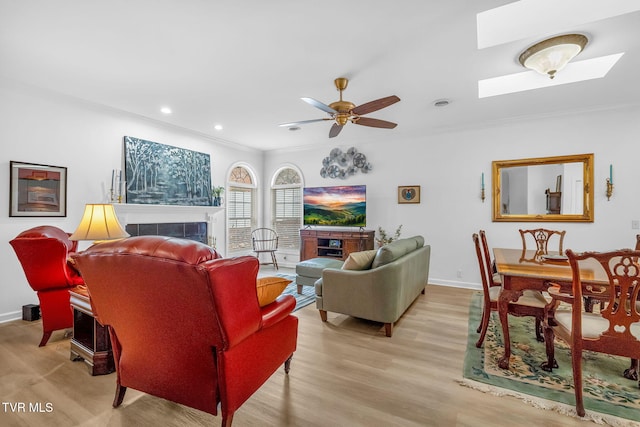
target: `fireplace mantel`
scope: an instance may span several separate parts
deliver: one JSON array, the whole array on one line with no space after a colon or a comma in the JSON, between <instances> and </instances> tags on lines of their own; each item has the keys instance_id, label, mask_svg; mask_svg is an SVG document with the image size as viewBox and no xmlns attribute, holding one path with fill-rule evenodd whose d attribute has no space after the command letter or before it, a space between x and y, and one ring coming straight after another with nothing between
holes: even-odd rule
<instances>
[{"instance_id":1,"label":"fireplace mantel","mask_svg":"<svg viewBox=\"0 0 640 427\"><path fill-rule=\"evenodd\" d=\"M114 204L115 211L122 225L141 223L162 223L199 221L216 222L214 218L216 215L224 211L224 207L204 206L189 206L167 205L141 204Z\"/></svg>"}]
</instances>

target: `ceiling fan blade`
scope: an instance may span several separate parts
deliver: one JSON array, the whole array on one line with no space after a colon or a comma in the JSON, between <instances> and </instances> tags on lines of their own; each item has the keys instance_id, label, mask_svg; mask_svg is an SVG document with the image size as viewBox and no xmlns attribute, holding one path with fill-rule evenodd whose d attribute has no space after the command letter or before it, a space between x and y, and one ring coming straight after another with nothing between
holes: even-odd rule
<instances>
[{"instance_id":1,"label":"ceiling fan blade","mask_svg":"<svg viewBox=\"0 0 640 427\"><path fill-rule=\"evenodd\" d=\"M394 95L372 101L355 107L352 111L353 114L361 115L376 111L389 106L395 103L400 101L400 98Z\"/></svg>"},{"instance_id":2,"label":"ceiling fan blade","mask_svg":"<svg viewBox=\"0 0 640 427\"><path fill-rule=\"evenodd\" d=\"M337 136L341 131L343 127L343 126L336 123L334 123L331 128L329 134L329 138L332 138Z\"/></svg>"},{"instance_id":3,"label":"ceiling fan blade","mask_svg":"<svg viewBox=\"0 0 640 427\"><path fill-rule=\"evenodd\" d=\"M280 124L277 126L284 127L295 126L304 124L317 122L329 120L333 119L328 117L329 118L314 119L301 121L286 123Z\"/></svg>"},{"instance_id":4,"label":"ceiling fan blade","mask_svg":"<svg viewBox=\"0 0 640 427\"><path fill-rule=\"evenodd\" d=\"M391 129L395 128L398 124L391 122L372 118L364 117L359 117L358 119L353 121L353 123L366 126L373 127Z\"/></svg>"},{"instance_id":5,"label":"ceiling fan blade","mask_svg":"<svg viewBox=\"0 0 640 427\"><path fill-rule=\"evenodd\" d=\"M312 98L303 97L302 100L313 106L330 114L335 114L338 112L337 111L325 104Z\"/></svg>"}]
</instances>

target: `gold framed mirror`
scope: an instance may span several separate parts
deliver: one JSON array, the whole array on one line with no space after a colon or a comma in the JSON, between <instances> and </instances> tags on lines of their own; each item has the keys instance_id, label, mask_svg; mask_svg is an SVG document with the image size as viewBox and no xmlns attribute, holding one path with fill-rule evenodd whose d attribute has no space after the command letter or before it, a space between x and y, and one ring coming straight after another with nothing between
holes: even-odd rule
<instances>
[{"instance_id":1,"label":"gold framed mirror","mask_svg":"<svg viewBox=\"0 0 640 427\"><path fill-rule=\"evenodd\" d=\"M593 207L594 199L592 190L593 176L593 153L587 154L496 161L492 161L492 180L493 222L594 222Z\"/></svg>"}]
</instances>

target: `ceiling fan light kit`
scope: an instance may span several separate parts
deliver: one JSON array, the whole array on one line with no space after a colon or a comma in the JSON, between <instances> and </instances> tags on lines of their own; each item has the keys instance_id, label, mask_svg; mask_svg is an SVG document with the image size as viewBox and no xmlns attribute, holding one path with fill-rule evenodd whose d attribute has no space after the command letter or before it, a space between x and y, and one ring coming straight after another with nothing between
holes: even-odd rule
<instances>
[{"instance_id":1,"label":"ceiling fan light kit","mask_svg":"<svg viewBox=\"0 0 640 427\"><path fill-rule=\"evenodd\" d=\"M566 34L547 39L533 45L526 49L519 57L519 62L525 67L531 69L548 76L553 79L556 73L561 70L577 55L582 51L588 42L587 37L581 34Z\"/></svg>"},{"instance_id":2,"label":"ceiling fan light kit","mask_svg":"<svg viewBox=\"0 0 640 427\"><path fill-rule=\"evenodd\" d=\"M400 101L400 98L394 95L379 99L357 106L351 102L343 100L342 93L348 86L348 78L341 77L334 80L335 85L340 94L339 100L328 105L314 99L306 97L300 98L305 102L329 114L329 117L281 124L278 126L285 127L297 126L303 124L328 120L334 121L329 133L329 138L336 137L348 122L359 125L371 127L391 129L397 127L396 123L362 116L389 106Z\"/></svg>"}]
</instances>

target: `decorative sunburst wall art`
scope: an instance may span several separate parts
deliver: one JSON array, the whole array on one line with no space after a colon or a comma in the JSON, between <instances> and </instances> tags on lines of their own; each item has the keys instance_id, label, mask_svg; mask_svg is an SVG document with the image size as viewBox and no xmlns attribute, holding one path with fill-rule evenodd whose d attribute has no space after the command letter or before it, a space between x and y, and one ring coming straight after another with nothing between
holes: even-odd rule
<instances>
[{"instance_id":1,"label":"decorative sunburst wall art","mask_svg":"<svg viewBox=\"0 0 640 427\"><path fill-rule=\"evenodd\" d=\"M341 179L345 179L350 176L354 175L359 171L366 174L372 170L372 166L363 153L358 152L355 147L351 147L345 152L338 148L332 149L328 157L325 157L322 161L323 166L320 172L321 177L326 178Z\"/></svg>"}]
</instances>

